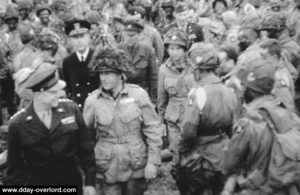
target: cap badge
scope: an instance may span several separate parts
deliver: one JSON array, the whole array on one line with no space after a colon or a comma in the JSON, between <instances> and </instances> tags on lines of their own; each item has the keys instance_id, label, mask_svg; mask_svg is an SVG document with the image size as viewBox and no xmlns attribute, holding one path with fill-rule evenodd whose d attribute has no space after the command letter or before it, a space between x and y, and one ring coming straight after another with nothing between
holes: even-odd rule
<instances>
[{"instance_id":1,"label":"cap badge","mask_svg":"<svg viewBox=\"0 0 300 195\"><path fill-rule=\"evenodd\" d=\"M132 28L132 25L129 25L126 27L131 28Z\"/></svg>"},{"instance_id":2,"label":"cap badge","mask_svg":"<svg viewBox=\"0 0 300 195\"><path fill-rule=\"evenodd\" d=\"M175 36L174 34L171 38L172 40L176 40L177 38L176 34Z\"/></svg>"},{"instance_id":3,"label":"cap badge","mask_svg":"<svg viewBox=\"0 0 300 195\"><path fill-rule=\"evenodd\" d=\"M29 121L30 119L31 121L33 117L32 116L28 116L26 119Z\"/></svg>"},{"instance_id":4,"label":"cap badge","mask_svg":"<svg viewBox=\"0 0 300 195\"><path fill-rule=\"evenodd\" d=\"M202 62L203 58L199 56L198 57L197 56L195 60L197 64L201 62Z\"/></svg>"},{"instance_id":5,"label":"cap badge","mask_svg":"<svg viewBox=\"0 0 300 195\"><path fill-rule=\"evenodd\" d=\"M74 29L78 30L79 28L80 30L80 23L74 23Z\"/></svg>"}]
</instances>

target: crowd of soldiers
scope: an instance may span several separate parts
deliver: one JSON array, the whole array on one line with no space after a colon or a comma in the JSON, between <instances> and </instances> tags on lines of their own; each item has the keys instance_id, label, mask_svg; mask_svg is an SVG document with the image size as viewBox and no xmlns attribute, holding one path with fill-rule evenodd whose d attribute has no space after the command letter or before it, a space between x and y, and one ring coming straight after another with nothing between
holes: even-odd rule
<instances>
[{"instance_id":1,"label":"crowd of soldiers","mask_svg":"<svg viewBox=\"0 0 300 195\"><path fill-rule=\"evenodd\" d=\"M180 193L184 195L254 195L300 195L300 83L299 74L300 52L300 0L92 0L17 0L6 0L0 4L0 109L6 108L10 117L7 127L5 116L0 115L1 134L7 133L7 148L0 156L0 169L4 167L3 180L4 185L76 185L79 194L92 195L141 195L146 191L149 181L157 177L162 162L166 163Z\"/></svg>"}]
</instances>

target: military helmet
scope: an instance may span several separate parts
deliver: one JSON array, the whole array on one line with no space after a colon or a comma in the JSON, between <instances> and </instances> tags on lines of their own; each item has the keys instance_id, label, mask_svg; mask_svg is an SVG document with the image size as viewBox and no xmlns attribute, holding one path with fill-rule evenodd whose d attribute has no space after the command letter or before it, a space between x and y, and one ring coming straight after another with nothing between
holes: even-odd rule
<instances>
[{"instance_id":1,"label":"military helmet","mask_svg":"<svg viewBox=\"0 0 300 195\"><path fill-rule=\"evenodd\" d=\"M17 21L19 20L19 13L12 7L7 7L6 11L3 18L4 22L6 23L8 20L13 19Z\"/></svg>"},{"instance_id":2,"label":"military helmet","mask_svg":"<svg viewBox=\"0 0 300 195\"><path fill-rule=\"evenodd\" d=\"M38 6L36 11L36 15L39 16L42 11L47 10L51 16L52 11L50 7L46 5L41 5L39 6Z\"/></svg>"},{"instance_id":3,"label":"military helmet","mask_svg":"<svg viewBox=\"0 0 300 195\"><path fill-rule=\"evenodd\" d=\"M164 39L164 44L167 45L171 44L176 45L182 46L183 48L187 50L189 46L189 42L187 34L183 31L179 29L175 28L172 28L165 34Z\"/></svg>"},{"instance_id":4,"label":"military helmet","mask_svg":"<svg viewBox=\"0 0 300 195\"><path fill-rule=\"evenodd\" d=\"M99 24L101 19L101 18L100 14L96 11L92 10L88 10L90 11L87 11L85 15L85 19L91 24Z\"/></svg>"},{"instance_id":5,"label":"military helmet","mask_svg":"<svg viewBox=\"0 0 300 195\"><path fill-rule=\"evenodd\" d=\"M124 51L116 48L106 47L101 47L96 50L94 55L93 56L91 63L92 68L91 68L93 72L99 72L99 73L103 72L107 72L128 73L130 69L128 59Z\"/></svg>"},{"instance_id":6,"label":"military helmet","mask_svg":"<svg viewBox=\"0 0 300 195\"><path fill-rule=\"evenodd\" d=\"M213 70L217 68L220 64L218 56L216 51L214 50L210 50L206 52L203 55L196 57L195 61L196 65L195 69L196 68L202 70Z\"/></svg>"},{"instance_id":7,"label":"military helmet","mask_svg":"<svg viewBox=\"0 0 300 195\"><path fill-rule=\"evenodd\" d=\"M20 2L19 2L18 6L18 10L26 9L31 10L33 9L33 4L28 0L24 0Z\"/></svg>"},{"instance_id":8,"label":"military helmet","mask_svg":"<svg viewBox=\"0 0 300 195\"><path fill-rule=\"evenodd\" d=\"M171 7L175 8L175 4L174 0L162 0L161 3L161 7L165 8L166 7Z\"/></svg>"},{"instance_id":9,"label":"military helmet","mask_svg":"<svg viewBox=\"0 0 300 195\"><path fill-rule=\"evenodd\" d=\"M58 38L56 37L52 34L48 33L46 33L42 34L44 33L38 35L40 36L37 37L36 44L37 48L41 49L42 50L50 50L57 49L58 42Z\"/></svg>"},{"instance_id":10,"label":"military helmet","mask_svg":"<svg viewBox=\"0 0 300 195\"><path fill-rule=\"evenodd\" d=\"M286 16L285 18L284 14L276 12L271 12L273 13L267 13L264 17L262 21L262 24L261 29L264 30L282 30L286 28Z\"/></svg>"}]
</instances>

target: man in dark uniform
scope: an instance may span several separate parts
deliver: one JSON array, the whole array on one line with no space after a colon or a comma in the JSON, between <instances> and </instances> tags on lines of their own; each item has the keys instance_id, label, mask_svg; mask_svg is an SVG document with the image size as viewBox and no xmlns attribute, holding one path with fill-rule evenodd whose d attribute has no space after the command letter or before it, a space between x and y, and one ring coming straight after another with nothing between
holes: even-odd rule
<instances>
[{"instance_id":1,"label":"man in dark uniform","mask_svg":"<svg viewBox=\"0 0 300 195\"><path fill-rule=\"evenodd\" d=\"M59 80L56 67L49 63L43 62L35 72L30 76L26 82L26 88L33 90L33 102L27 107L21 110L13 116L9 123L8 144L7 169L5 183L9 185L44 185L77 186L77 193L82 195L82 177L77 169L78 159L85 174L85 190L86 194L95 195L95 159L91 135L86 127L78 106L69 100L65 99L59 99L60 93L66 85L65 81Z\"/></svg>"},{"instance_id":2,"label":"man in dark uniform","mask_svg":"<svg viewBox=\"0 0 300 195\"><path fill-rule=\"evenodd\" d=\"M81 109L82 109L85 100L89 93L90 93L99 87L99 77L95 74L91 73L88 66L92 56L93 50L89 48L90 40L90 35L88 32L90 28L90 23L84 20L74 20L67 23L65 30L66 34L69 35L71 43L72 43L75 50L72 54L63 60L63 77L67 84L67 94L69 98L76 102Z\"/></svg>"},{"instance_id":3,"label":"man in dark uniform","mask_svg":"<svg viewBox=\"0 0 300 195\"><path fill-rule=\"evenodd\" d=\"M178 28L184 31L188 34L189 39L194 39L195 37L195 29L201 29L203 28L199 25L195 23L189 21L189 17L192 10L193 11L188 5L187 3L181 2L179 3L177 3L174 14L175 18L175 21L172 23L166 26L164 30L163 29L163 34L164 34L173 28Z\"/></svg>"}]
</instances>

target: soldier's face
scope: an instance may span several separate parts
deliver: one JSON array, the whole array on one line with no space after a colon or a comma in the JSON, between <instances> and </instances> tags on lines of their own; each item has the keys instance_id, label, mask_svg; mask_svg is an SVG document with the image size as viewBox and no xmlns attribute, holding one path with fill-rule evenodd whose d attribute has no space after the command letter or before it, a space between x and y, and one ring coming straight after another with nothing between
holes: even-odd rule
<instances>
[{"instance_id":1,"label":"soldier's face","mask_svg":"<svg viewBox=\"0 0 300 195\"><path fill-rule=\"evenodd\" d=\"M49 108L57 107L59 104L59 97L61 96L62 92L62 90L57 90L53 91L47 90L46 91L40 92L39 97L39 101Z\"/></svg>"},{"instance_id":2,"label":"soldier's face","mask_svg":"<svg viewBox=\"0 0 300 195\"><path fill-rule=\"evenodd\" d=\"M90 34L86 33L82 33L84 34L79 34L75 35L70 38L72 44L76 51L83 53L89 46L90 42Z\"/></svg>"},{"instance_id":3,"label":"soldier's face","mask_svg":"<svg viewBox=\"0 0 300 195\"><path fill-rule=\"evenodd\" d=\"M48 24L50 15L51 14L47 11L49 10L43 10L42 12L41 10L39 17L42 23L44 24Z\"/></svg>"},{"instance_id":4,"label":"soldier's face","mask_svg":"<svg viewBox=\"0 0 300 195\"><path fill-rule=\"evenodd\" d=\"M28 18L30 13L30 10L28 9L23 9L19 10L20 15L23 20Z\"/></svg>"},{"instance_id":5,"label":"soldier's face","mask_svg":"<svg viewBox=\"0 0 300 195\"><path fill-rule=\"evenodd\" d=\"M175 61L180 61L183 57L184 59L185 53L184 48L178 45L175 45L171 44L169 45L167 50L169 55L171 59Z\"/></svg>"},{"instance_id":6,"label":"soldier's face","mask_svg":"<svg viewBox=\"0 0 300 195\"><path fill-rule=\"evenodd\" d=\"M101 72L99 75L102 87L106 90L109 91L113 90L120 86L122 83L122 78L121 74L120 74L113 72Z\"/></svg>"},{"instance_id":7,"label":"soldier's face","mask_svg":"<svg viewBox=\"0 0 300 195\"><path fill-rule=\"evenodd\" d=\"M9 19L7 22L8 27L9 31L13 31L17 29L18 23L18 21L14 19Z\"/></svg>"},{"instance_id":8,"label":"soldier's face","mask_svg":"<svg viewBox=\"0 0 300 195\"><path fill-rule=\"evenodd\" d=\"M225 5L221 2L217 2L215 6L215 10L216 14L220 14L219 15L225 12L226 10L226 9Z\"/></svg>"}]
</instances>

